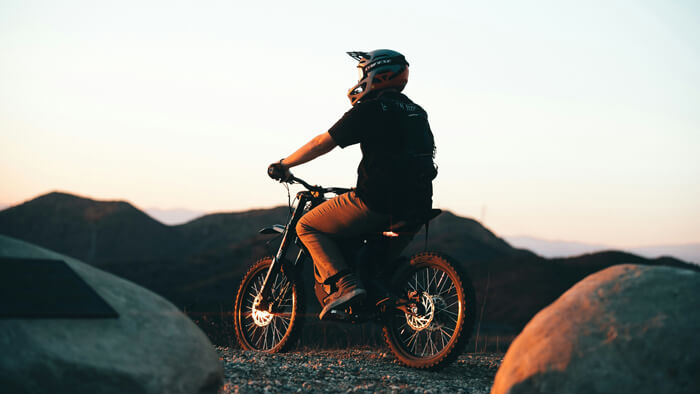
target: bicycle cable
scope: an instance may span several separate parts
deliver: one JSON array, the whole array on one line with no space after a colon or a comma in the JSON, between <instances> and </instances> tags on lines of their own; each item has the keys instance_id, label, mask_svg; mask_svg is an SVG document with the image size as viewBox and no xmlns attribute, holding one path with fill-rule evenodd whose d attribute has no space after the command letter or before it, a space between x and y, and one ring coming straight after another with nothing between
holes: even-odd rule
<instances>
[{"instance_id":1,"label":"bicycle cable","mask_svg":"<svg viewBox=\"0 0 700 394\"><path fill-rule=\"evenodd\" d=\"M286 182L281 183L283 184L287 192L288 198L288 210L289 210L287 222L291 219L293 209L292 211L292 209L291 196L289 186Z\"/></svg>"}]
</instances>

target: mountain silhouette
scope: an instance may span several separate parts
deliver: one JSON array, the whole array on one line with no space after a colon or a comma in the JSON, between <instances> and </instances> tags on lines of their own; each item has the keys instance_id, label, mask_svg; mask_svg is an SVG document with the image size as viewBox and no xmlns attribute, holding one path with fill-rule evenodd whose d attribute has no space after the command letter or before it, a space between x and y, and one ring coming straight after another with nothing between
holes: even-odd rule
<instances>
[{"instance_id":1,"label":"mountain silhouette","mask_svg":"<svg viewBox=\"0 0 700 394\"><path fill-rule=\"evenodd\" d=\"M444 212L430 222L428 233L428 247L444 251L464 263L480 261L489 261L494 259L518 257L535 256L530 252L523 249L516 249L475 220L458 216L448 211ZM416 236L413 243L407 249L408 253L422 251L425 247L425 227Z\"/></svg>"},{"instance_id":2,"label":"mountain silhouette","mask_svg":"<svg viewBox=\"0 0 700 394\"><path fill-rule=\"evenodd\" d=\"M177 249L178 242L172 242L177 235L168 227L150 217L127 202L121 201L97 201L60 192L52 192L17 206L0 211L0 230L3 234L24 240L71 256L92 264L99 265L104 262L129 260L136 256L146 260L165 256Z\"/></svg>"},{"instance_id":3,"label":"mountain silhouette","mask_svg":"<svg viewBox=\"0 0 700 394\"><path fill-rule=\"evenodd\" d=\"M257 258L275 253L279 237L258 234L259 229L276 223L285 224L289 216L288 206L239 212L210 214L180 225L170 226L160 223L125 201L100 201L59 192L52 192L0 212L0 234L24 240L82 260L155 291L188 311L230 311L239 279ZM472 277L476 290L481 320L517 328L521 327L538 311L553 301L576 282L591 273L615 264L625 263L667 265L693 269L697 267L672 258L647 259L631 254L612 251L558 259L546 259L526 250L514 248L475 220L444 212L430 223L428 249L444 252L462 263ZM425 249L425 232L423 228L408 248L406 254ZM310 263L306 265L307 275L311 277Z\"/></svg>"},{"instance_id":4,"label":"mountain silhouette","mask_svg":"<svg viewBox=\"0 0 700 394\"><path fill-rule=\"evenodd\" d=\"M555 258L579 255L614 249L613 247L603 244L592 244L581 242L577 242L545 239L528 236L508 236L504 237L507 242L520 248L526 248L544 257ZM634 246L622 247L621 250L644 257L651 258L663 256L671 256L681 260L700 265L700 243L689 243L679 244L660 244L644 246Z\"/></svg>"}]
</instances>

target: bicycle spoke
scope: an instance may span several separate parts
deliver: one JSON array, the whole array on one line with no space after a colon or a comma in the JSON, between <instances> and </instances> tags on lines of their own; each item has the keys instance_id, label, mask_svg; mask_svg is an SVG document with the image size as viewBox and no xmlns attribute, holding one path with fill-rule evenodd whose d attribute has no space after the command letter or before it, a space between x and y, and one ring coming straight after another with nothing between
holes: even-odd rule
<instances>
[{"instance_id":1,"label":"bicycle spoke","mask_svg":"<svg viewBox=\"0 0 700 394\"><path fill-rule=\"evenodd\" d=\"M449 341L452 335L451 332L449 335L447 332L444 328L441 327L439 330L441 337L443 349Z\"/></svg>"},{"instance_id":2,"label":"bicycle spoke","mask_svg":"<svg viewBox=\"0 0 700 394\"><path fill-rule=\"evenodd\" d=\"M434 354L433 350L434 346L432 339L432 337L431 332L426 332L426 347L430 353L428 354Z\"/></svg>"},{"instance_id":3,"label":"bicycle spoke","mask_svg":"<svg viewBox=\"0 0 700 394\"><path fill-rule=\"evenodd\" d=\"M408 283L408 288L413 291L417 291L417 290L412 283Z\"/></svg>"},{"instance_id":4,"label":"bicycle spoke","mask_svg":"<svg viewBox=\"0 0 700 394\"><path fill-rule=\"evenodd\" d=\"M440 312L442 313L446 313L450 315L457 316L458 316L458 314L454 312L447 309L441 309Z\"/></svg>"},{"instance_id":5,"label":"bicycle spoke","mask_svg":"<svg viewBox=\"0 0 700 394\"><path fill-rule=\"evenodd\" d=\"M443 287L447 281L445 279L446 275L447 276L445 272L441 272L441 275L439 280L436 286L436 293L441 295L443 293L442 290Z\"/></svg>"},{"instance_id":6,"label":"bicycle spoke","mask_svg":"<svg viewBox=\"0 0 700 394\"><path fill-rule=\"evenodd\" d=\"M456 296L456 288L454 284L455 283L451 283L450 287L444 292L447 294L454 293Z\"/></svg>"},{"instance_id":7,"label":"bicycle spoke","mask_svg":"<svg viewBox=\"0 0 700 394\"><path fill-rule=\"evenodd\" d=\"M264 334L263 347L265 349L267 349L267 346L268 330L266 326L263 330L264 330Z\"/></svg>"},{"instance_id":8,"label":"bicycle spoke","mask_svg":"<svg viewBox=\"0 0 700 394\"><path fill-rule=\"evenodd\" d=\"M286 332L289 327L289 321L285 319L281 319L282 325L283 323L284 331Z\"/></svg>"},{"instance_id":9,"label":"bicycle spoke","mask_svg":"<svg viewBox=\"0 0 700 394\"><path fill-rule=\"evenodd\" d=\"M431 273L431 269L427 269L425 270L426 274L426 286L425 290L430 293L430 287L432 283L433 274L432 276Z\"/></svg>"},{"instance_id":10,"label":"bicycle spoke","mask_svg":"<svg viewBox=\"0 0 700 394\"><path fill-rule=\"evenodd\" d=\"M262 335L259 335L257 340L255 344L256 344L256 347L261 348L260 343L262 339ZM254 328L253 336L254 335L256 331L257 333L257 326L255 330Z\"/></svg>"},{"instance_id":11,"label":"bicycle spoke","mask_svg":"<svg viewBox=\"0 0 700 394\"><path fill-rule=\"evenodd\" d=\"M280 340L281 339L280 332L277 326L277 319L273 319L273 320L270 326L272 331L272 344L277 343L279 337Z\"/></svg>"},{"instance_id":12,"label":"bicycle spoke","mask_svg":"<svg viewBox=\"0 0 700 394\"><path fill-rule=\"evenodd\" d=\"M434 334L433 336L434 332L432 330L430 333L430 355L432 356L437 354L439 350L438 351L437 343L436 345L434 338L433 340Z\"/></svg>"},{"instance_id":13,"label":"bicycle spoke","mask_svg":"<svg viewBox=\"0 0 700 394\"><path fill-rule=\"evenodd\" d=\"M442 328L440 328L439 331L441 343L441 348L444 348L447 344L449 341L450 336L447 336L446 334ZM447 341L445 340L446 338L447 337Z\"/></svg>"},{"instance_id":14,"label":"bicycle spoke","mask_svg":"<svg viewBox=\"0 0 700 394\"><path fill-rule=\"evenodd\" d=\"M414 331L410 336L408 339L407 345L410 346L411 346L411 343L415 341L418 336L419 332L420 331ZM415 346L415 343L414 344Z\"/></svg>"},{"instance_id":15,"label":"bicycle spoke","mask_svg":"<svg viewBox=\"0 0 700 394\"><path fill-rule=\"evenodd\" d=\"M427 337L425 343L421 352L421 356L425 356L427 347L428 347L428 342Z\"/></svg>"}]
</instances>

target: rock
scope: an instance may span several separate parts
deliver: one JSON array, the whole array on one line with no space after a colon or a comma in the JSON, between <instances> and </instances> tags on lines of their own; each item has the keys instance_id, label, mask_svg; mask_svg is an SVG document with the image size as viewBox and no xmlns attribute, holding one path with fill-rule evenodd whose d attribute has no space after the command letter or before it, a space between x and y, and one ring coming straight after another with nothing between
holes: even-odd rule
<instances>
[{"instance_id":1,"label":"rock","mask_svg":"<svg viewBox=\"0 0 700 394\"><path fill-rule=\"evenodd\" d=\"M700 368L700 273L678 268L631 265L617 265L584 278L532 319L511 345L495 378L491 394L511 393L586 393L684 393L697 392L700 382L698 375Z\"/></svg>"},{"instance_id":2,"label":"rock","mask_svg":"<svg viewBox=\"0 0 700 394\"><path fill-rule=\"evenodd\" d=\"M45 258L63 260L110 305L120 314L118 319L14 319L0 318L0 392L9 393L216 393L223 378L223 369L218 355L209 340L195 324L165 299L141 287L78 261L24 242L0 235L0 257Z\"/></svg>"}]
</instances>

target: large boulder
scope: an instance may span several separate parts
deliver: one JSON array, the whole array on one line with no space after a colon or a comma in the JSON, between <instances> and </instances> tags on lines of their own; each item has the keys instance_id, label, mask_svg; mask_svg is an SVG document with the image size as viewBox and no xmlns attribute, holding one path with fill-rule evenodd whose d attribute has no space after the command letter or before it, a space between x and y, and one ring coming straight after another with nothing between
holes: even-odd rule
<instances>
[{"instance_id":1,"label":"large boulder","mask_svg":"<svg viewBox=\"0 0 700 394\"><path fill-rule=\"evenodd\" d=\"M533 318L511 345L495 378L492 394L511 393L586 393L698 393L700 386L700 273L683 269L634 265L617 265L590 275L578 283Z\"/></svg>"},{"instance_id":2,"label":"large boulder","mask_svg":"<svg viewBox=\"0 0 700 394\"><path fill-rule=\"evenodd\" d=\"M38 258L63 260L119 314L119 318L91 319L18 319L0 318L0 393L216 393L223 377L223 369L218 356L210 341L196 325L168 301L148 290L71 258L4 236L0 236L0 257Z\"/></svg>"}]
</instances>

